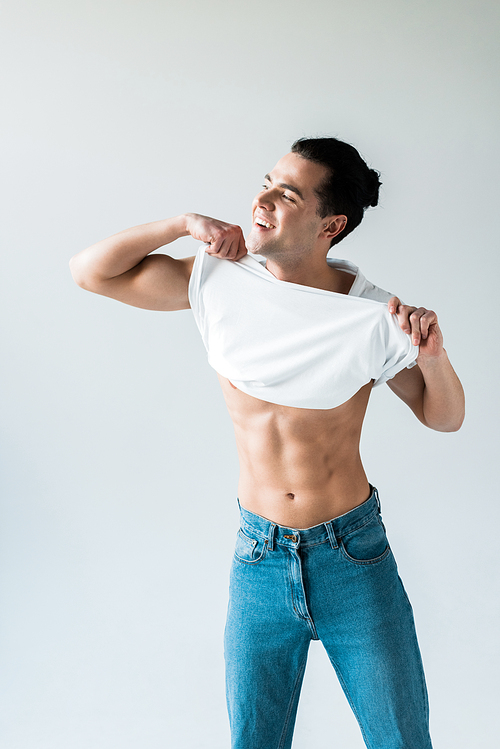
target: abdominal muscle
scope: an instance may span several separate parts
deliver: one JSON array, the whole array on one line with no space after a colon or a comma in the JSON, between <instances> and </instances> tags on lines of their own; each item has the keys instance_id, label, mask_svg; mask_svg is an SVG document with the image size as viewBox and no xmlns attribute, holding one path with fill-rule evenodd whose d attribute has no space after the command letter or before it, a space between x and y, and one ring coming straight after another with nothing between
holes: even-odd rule
<instances>
[{"instance_id":1,"label":"abdominal muscle","mask_svg":"<svg viewBox=\"0 0 500 749\"><path fill-rule=\"evenodd\" d=\"M305 409L282 406L257 399L240 391L226 378L218 375L229 412L233 422L240 462L239 499L243 507L280 525L298 529L311 527L343 514L361 504L369 497L370 489L359 455L359 443L362 424L372 386L369 382L344 404L329 410Z\"/></svg>"}]
</instances>

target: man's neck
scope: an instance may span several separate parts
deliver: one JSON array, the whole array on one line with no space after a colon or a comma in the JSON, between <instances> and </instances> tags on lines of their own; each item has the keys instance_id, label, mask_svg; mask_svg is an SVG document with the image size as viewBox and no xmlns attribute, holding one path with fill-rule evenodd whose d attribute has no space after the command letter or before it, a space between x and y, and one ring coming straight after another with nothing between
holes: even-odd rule
<instances>
[{"instance_id":1,"label":"man's neck","mask_svg":"<svg viewBox=\"0 0 500 749\"><path fill-rule=\"evenodd\" d=\"M348 294L354 280L352 275L328 265L326 257L316 258L309 257L303 260L294 259L294 263L287 263L282 261L266 259L266 269L280 280L334 292Z\"/></svg>"}]
</instances>

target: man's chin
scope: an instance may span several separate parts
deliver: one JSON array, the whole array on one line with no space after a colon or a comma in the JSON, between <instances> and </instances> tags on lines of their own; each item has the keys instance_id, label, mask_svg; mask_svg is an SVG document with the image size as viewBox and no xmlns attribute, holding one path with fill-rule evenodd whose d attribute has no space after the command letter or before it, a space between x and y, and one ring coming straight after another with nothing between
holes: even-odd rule
<instances>
[{"instance_id":1,"label":"man's chin","mask_svg":"<svg viewBox=\"0 0 500 749\"><path fill-rule=\"evenodd\" d=\"M256 237L251 233L246 237L245 244L248 252L255 254L260 254L260 249L261 243L257 237Z\"/></svg>"},{"instance_id":2,"label":"man's chin","mask_svg":"<svg viewBox=\"0 0 500 749\"><path fill-rule=\"evenodd\" d=\"M261 237L257 236L251 232L246 239L246 245L247 251L253 254L260 254L266 257L268 254L272 254L272 243L264 241Z\"/></svg>"}]
</instances>

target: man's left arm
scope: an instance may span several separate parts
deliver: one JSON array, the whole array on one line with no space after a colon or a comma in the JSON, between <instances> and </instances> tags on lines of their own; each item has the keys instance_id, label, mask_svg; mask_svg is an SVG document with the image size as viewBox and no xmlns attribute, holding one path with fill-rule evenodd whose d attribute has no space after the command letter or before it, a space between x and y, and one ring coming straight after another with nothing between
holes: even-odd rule
<instances>
[{"instance_id":1,"label":"man's left arm","mask_svg":"<svg viewBox=\"0 0 500 749\"><path fill-rule=\"evenodd\" d=\"M407 404L422 423L432 429L446 432L459 430L463 422L465 413L465 402L463 388L448 358L447 353L443 346L443 338L436 313L423 307L417 308L402 304L398 297L392 297L388 303L389 311L397 316L401 328L405 333L410 334L414 344L419 346L419 353L416 366L403 370L387 382L391 390Z\"/></svg>"}]
</instances>

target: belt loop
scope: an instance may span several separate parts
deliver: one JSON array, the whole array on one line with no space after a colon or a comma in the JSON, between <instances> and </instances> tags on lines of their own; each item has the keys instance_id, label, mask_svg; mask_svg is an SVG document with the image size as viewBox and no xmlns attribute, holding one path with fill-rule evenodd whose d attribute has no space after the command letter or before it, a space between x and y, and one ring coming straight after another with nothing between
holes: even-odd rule
<instances>
[{"instance_id":1,"label":"belt loop","mask_svg":"<svg viewBox=\"0 0 500 749\"><path fill-rule=\"evenodd\" d=\"M381 514L381 504L377 488L375 487L373 487L373 492L376 500L379 513Z\"/></svg>"},{"instance_id":2,"label":"belt loop","mask_svg":"<svg viewBox=\"0 0 500 749\"><path fill-rule=\"evenodd\" d=\"M269 550L273 551L274 549L274 540L276 525L272 523L270 523L270 525L268 535L268 546Z\"/></svg>"},{"instance_id":3,"label":"belt loop","mask_svg":"<svg viewBox=\"0 0 500 749\"><path fill-rule=\"evenodd\" d=\"M324 524L327 532L328 536L332 549L337 549L338 547L338 543L335 534L333 526L333 520L329 521Z\"/></svg>"}]
</instances>

